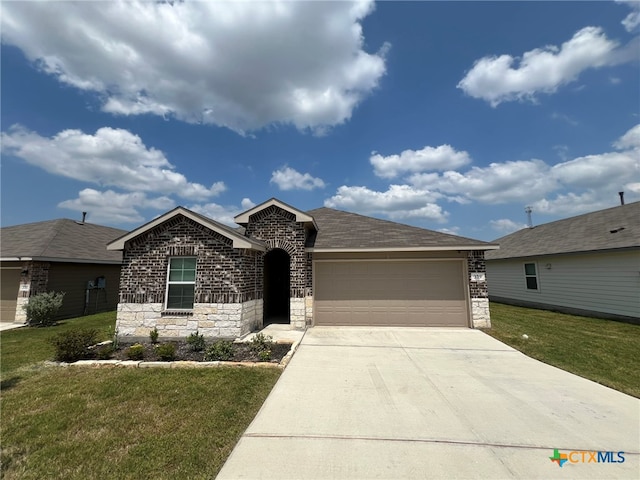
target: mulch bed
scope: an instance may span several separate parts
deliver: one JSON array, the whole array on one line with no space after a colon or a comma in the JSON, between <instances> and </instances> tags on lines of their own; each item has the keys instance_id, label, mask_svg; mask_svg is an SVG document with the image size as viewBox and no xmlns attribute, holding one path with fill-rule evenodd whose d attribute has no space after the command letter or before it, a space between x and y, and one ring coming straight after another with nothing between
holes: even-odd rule
<instances>
[{"instance_id":1,"label":"mulch bed","mask_svg":"<svg viewBox=\"0 0 640 480\"><path fill-rule=\"evenodd\" d=\"M201 362L205 361L205 351L211 344L207 344L204 351L197 352L192 350L189 344L183 341L161 342L175 344L175 361L192 361ZM233 343L233 357L227 361L240 362L260 362L258 355L251 350L249 344L245 343ZM274 343L270 349L271 353L270 363L279 363L282 359L289 351L291 347L291 343ZM156 346L161 344L144 343L144 352L143 361L161 361L156 351ZM110 355L110 359L121 360L129 360L127 353L127 348L133 344L120 343L117 349Z\"/></svg>"}]
</instances>

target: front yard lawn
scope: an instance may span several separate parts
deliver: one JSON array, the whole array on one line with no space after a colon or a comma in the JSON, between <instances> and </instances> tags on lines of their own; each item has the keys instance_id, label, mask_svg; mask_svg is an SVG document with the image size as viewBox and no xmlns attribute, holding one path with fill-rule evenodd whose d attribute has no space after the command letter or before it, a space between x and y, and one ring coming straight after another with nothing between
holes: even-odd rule
<instances>
[{"instance_id":1,"label":"front yard lawn","mask_svg":"<svg viewBox=\"0 0 640 480\"><path fill-rule=\"evenodd\" d=\"M492 328L485 332L531 357L623 392L640 398L640 371L637 367L637 356L640 349L640 326L607 320L577 316L548 311L511 306L492 302L490 306ZM524 339L522 335L527 335L529 339Z\"/></svg>"},{"instance_id":2,"label":"front yard lawn","mask_svg":"<svg viewBox=\"0 0 640 480\"><path fill-rule=\"evenodd\" d=\"M53 349L45 340L65 328L94 327L106 332L116 317L112 314L78 318L52 328L27 328L2 332L2 395L0 399L0 423L2 430L1 479L170 478L214 478L279 377L280 369L230 367L207 369L151 369L60 367L45 367L41 361L53 358Z\"/></svg>"}]
</instances>

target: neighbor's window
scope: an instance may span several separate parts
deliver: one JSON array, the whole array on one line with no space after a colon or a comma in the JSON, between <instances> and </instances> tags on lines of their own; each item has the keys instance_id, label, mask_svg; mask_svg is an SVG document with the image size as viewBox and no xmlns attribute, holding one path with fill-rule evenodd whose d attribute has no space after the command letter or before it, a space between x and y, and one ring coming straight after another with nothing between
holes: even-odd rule
<instances>
[{"instance_id":1,"label":"neighbor's window","mask_svg":"<svg viewBox=\"0 0 640 480\"><path fill-rule=\"evenodd\" d=\"M526 286L528 290L538 290L538 283L536 267L536 263L524 263L525 272Z\"/></svg>"},{"instance_id":2,"label":"neighbor's window","mask_svg":"<svg viewBox=\"0 0 640 480\"><path fill-rule=\"evenodd\" d=\"M169 267L167 287L167 294L166 309L193 309L194 300L196 257L175 257L169 259Z\"/></svg>"}]
</instances>

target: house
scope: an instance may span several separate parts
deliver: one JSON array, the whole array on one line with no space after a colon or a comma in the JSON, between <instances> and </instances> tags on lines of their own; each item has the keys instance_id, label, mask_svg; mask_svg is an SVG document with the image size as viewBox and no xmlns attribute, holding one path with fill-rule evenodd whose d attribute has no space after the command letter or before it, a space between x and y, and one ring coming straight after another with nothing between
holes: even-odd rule
<instances>
[{"instance_id":1,"label":"house","mask_svg":"<svg viewBox=\"0 0 640 480\"><path fill-rule=\"evenodd\" d=\"M271 323L285 323L297 328L313 325L368 325L486 327L490 324L483 252L498 245L326 208L304 212L273 198L235 217L238 228L231 228L185 208L178 207L110 243L107 249L124 252L117 325L119 337L145 338L155 326L163 337L185 337L197 330L205 336L235 338Z\"/></svg>"},{"instance_id":2,"label":"house","mask_svg":"<svg viewBox=\"0 0 640 480\"><path fill-rule=\"evenodd\" d=\"M57 315L58 319L74 317L97 312L116 309L118 299L118 286L122 256L121 252L106 250L106 245L127 231L114 228L66 219L53 220L0 228L0 258L1 322L24 323L27 319L22 306L28 303L30 297L48 291L65 292L63 304Z\"/></svg>"},{"instance_id":3,"label":"house","mask_svg":"<svg viewBox=\"0 0 640 480\"><path fill-rule=\"evenodd\" d=\"M495 241L501 248L486 254L490 299L499 302L598 317L634 321L640 321L640 201L520 230Z\"/></svg>"}]
</instances>

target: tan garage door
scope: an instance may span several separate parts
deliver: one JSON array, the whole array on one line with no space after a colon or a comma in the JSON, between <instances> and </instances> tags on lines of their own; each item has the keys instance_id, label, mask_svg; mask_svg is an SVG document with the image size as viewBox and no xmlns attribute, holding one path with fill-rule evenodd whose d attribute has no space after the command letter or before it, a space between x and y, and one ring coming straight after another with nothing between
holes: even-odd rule
<instances>
[{"instance_id":1,"label":"tan garage door","mask_svg":"<svg viewBox=\"0 0 640 480\"><path fill-rule=\"evenodd\" d=\"M462 261L384 261L322 262L315 262L315 301L314 316L316 325L422 326L448 326L467 327L469 323Z\"/></svg>"},{"instance_id":2,"label":"tan garage door","mask_svg":"<svg viewBox=\"0 0 640 480\"><path fill-rule=\"evenodd\" d=\"M0 270L0 321L5 322L14 322L16 309L17 299L19 288L21 268L3 267Z\"/></svg>"}]
</instances>

